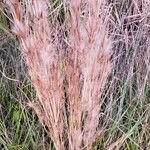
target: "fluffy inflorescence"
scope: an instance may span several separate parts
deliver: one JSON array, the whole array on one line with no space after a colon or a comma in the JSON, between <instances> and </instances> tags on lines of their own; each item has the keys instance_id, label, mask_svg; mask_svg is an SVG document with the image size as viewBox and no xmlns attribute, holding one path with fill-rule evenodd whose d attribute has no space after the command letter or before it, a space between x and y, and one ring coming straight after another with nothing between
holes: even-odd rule
<instances>
[{"instance_id":1,"label":"fluffy inflorescence","mask_svg":"<svg viewBox=\"0 0 150 150\"><path fill-rule=\"evenodd\" d=\"M61 41L66 41L66 46L62 46L63 42L59 42L60 38L56 33L52 39L52 34L53 30L49 25L47 1L45 0L31 0L23 3L16 0L11 0L7 2L14 21L13 32L17 35L21 45L21 49L25 57L26 63L28 67L32 82L36 90L37 94L38 100L34 102L30 102L30 106L35 110L42 124L48 127L50 136L54 143L56 149L61 150L65 149L78 150L84 148L90 149L97 136L100 135L99 125L100 109L103 102L101 98L102 92L111 69L111 63L110 59L111 53L111 45L107 30L108 16L105 5L105 3L100 0L88 0L84 1L78 0L70 0L67 6L69 16L66 21L66 28L63 32L67 33L67 37L61 37ZM84 11L84 16L80 16ZM59 22L57 26L62 26ZM61 51L59 54L58 49Z\"/></svg>"}]
</instances>

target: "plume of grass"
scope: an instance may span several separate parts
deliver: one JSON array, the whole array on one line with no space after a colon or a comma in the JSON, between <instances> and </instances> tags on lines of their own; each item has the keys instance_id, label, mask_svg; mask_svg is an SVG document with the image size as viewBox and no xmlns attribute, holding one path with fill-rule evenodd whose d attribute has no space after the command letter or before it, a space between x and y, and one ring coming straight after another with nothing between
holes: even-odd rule
<instances>
[{"instance_id":1,"label":"plume of grass","mask_svg":"<svg viewBox=\"0 0 150 150\"><path fill-rule=\"evenodd\" d=\"M105 12L105 2L92 0L83 1L79 0L73 0L69 1L68 6L69 17L68 18L66 28L67 26L67 49L63 48L59 54L58 50L62 48L62 46L56 31L53 39L51 35L53 30L51 28L48 21L48 9L46 0L34 0L23 2L16 0L8 0L7 3L13 18L13 31L18 37L22 51L24 55L32 81L37 93L37 101L28 103L34 109L42 124L48 128L50 136L54 143L56 149L61 150L66 149L77 150L85 148L87 149L91 149L93 143L100 134L102 128L99 129L100 109L104 101L101 98L103 89L111 69L111 63L110 59L111 53L111 46L107 31L108 15L106 10ZM61 67L62 59L62 54L66 52L65 61L63 68ZM69 144L65 144L66 134ZM84 15L82 18L81 15L84 11Z\"/></svg>"},{"instance_id":2,"label":"plume of grass","mask_svg":"<svg viewBox=\"0 0 150 150\"><path fill-rule=\"evenodd\" d=\"M63 149L63 132L64 128L63 119L63 115L64 103L62 86L63 84L63 79L61 70L59 68L59 55L56 51L56 45L55 41L52 41L50 34L50 29L48 23L48 10L47 6L46 1L40 0L35 0L26 2L26 4L22 4L17 0L12 0L7 2L13 17L14 24L13 28L13 32L17 35L20 41L21 48L24 55L28 67L32 82L36 90L38 99L39 100L29 104L33 107L37 114L41 123L48 127L50 136L53 141L55 145L56 149Z\"/></svg>"},{"instance_id":3,"label":"plume of grass","mask_svg":"<svg viewBox=\"0 0 150 150\"><path fill-rule=\"evenodd\" d=\"M106 14L106 18L103 18L104 14L104 4L101 0L95 1L86 1L74 0L69 3L70 18L69 23L70 27L69 34L69 41L70 45L67 50L67 62L65 66L66 70L68 84L67 88L69 108L70 113L69 116L69 141L71 149L80 149L82 145L85 148L91 148L91 146L94 141L99 134L100 131L98 129L100 113L100 109L103 102L101 98L102 91L106 82L106 80L110 72L111 68L111 63L110 59L111 53L111 48L110 39L108 38L107 25L108 17ZM81 15L84 11L84 15L81 21Z\"/></svg>"}]
</instances>

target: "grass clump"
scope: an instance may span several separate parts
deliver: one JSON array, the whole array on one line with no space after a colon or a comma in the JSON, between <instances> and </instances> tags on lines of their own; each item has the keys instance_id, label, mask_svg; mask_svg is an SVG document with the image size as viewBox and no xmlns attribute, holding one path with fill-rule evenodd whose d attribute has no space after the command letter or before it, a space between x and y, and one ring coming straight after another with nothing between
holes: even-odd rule
<instances>
[{"instance_id":1,"label":"grass clump","mask_svg":"<svg viewBox=\"0 0 150 150\"><path fill-rule=\"evenodd\" d=\"M149 16L148 12L150 4L148 1L128 0L123 1L113 0L115 1L108 0L102 3L100 0L96 1L82 1L78 0L72 1L51 1L48 3L39 0L27 2L12 0L9 3L9 10L12 14L13 26L13 30L19 39L10 36L6 30L2 30L2 35L6 35L6 41L2 40L1 45L0 59L1 77L0 91L1 97L0 130L0 143L2 148L10 150L27 149L35 150L48 149L84 149L133 150L149 150L150 146L150 119L149 115L150 99L150 76L149 72L150 64L150 56L148 31L149 23ZM28 69L30 77L26 74ZM21 47L19 49L18 40ZM19 53L21 48L22 54ZM35 112L30 108L31 106Z\"/></svg>"}]
</instances>

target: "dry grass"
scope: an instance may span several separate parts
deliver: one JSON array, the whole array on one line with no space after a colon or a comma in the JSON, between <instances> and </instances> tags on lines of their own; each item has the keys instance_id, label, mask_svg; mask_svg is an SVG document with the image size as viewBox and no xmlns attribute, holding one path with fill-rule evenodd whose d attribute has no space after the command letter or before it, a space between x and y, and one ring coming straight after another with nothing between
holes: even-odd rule
<instances>
[{"instance_id":1,"label":"dry grass","mask_svg":"<svg viewBox=\"0 0 150 150\"><path fill-rule=\"evenodd\" d=\"M13 17L14 22L13 31L19 38L22 51L25 57L31 79L34 86L36 90L38 99L33 103L29 103L30 106L34 108L40 120L44 125L48 127L49 132L50 136L54 142L56 149L60 149L64 147L63 134L64 130L63 115L64 104L63 91L63 75L61 70L59 66L59 54L57 54L57 38L52 44L52 41L50 33L50 29L48 23L48 8L46 2L41 0L33 1L26 2L26 4L22 4L18 1L15 0L8 2L8 4Z\"/></svg>"},{"instance_id":2,"label":"dry grass","mask_svg":"<svg viewBox=\"0 0 150 150\"><path fill-rule=\"evenodd\" d=\"M91 147L91 146L95 139L98 135L98 129L100 113L100 109L103 103L101 96L106 81L111 69L111 63L110 59L111 53L110 39L108 38L107 27L107 13L105 18L103 18L104 14L105 14L104 9L105 5L100 1L93 1L83 2L83 3L79 0L75 1L71 1L69 6L70 16L70 24L69 41L70 45L67 50L67 62L65 66L66 72L66 76L68 84L66 88L68 96L69 112L70 112L69 117L69 141L71 149L80 149L82 143L85 148ZM84 13L83 19L82 21L80 16L83 11ZM101 17L99 15L101 11Z\"/></svg>"},{"instance_id":3,"label":"dry grass","mask_svg":"<svg viewBox=\"0 0 150 150\"><path fill-rule=\"evenodd\" d=\"M34 109L40 121L48 131L49 135L54 143L56 149L106 149L110 150L117 149L134 149L149 150L150 143L149 110L150 75L149 24L149 13L150 3L146 0L125 0L121 1L115 0L100 1L88 0L84 1L78 0L62 1L51 1L51 2L39 0L25 1L10 0L8 5L13 18L13 27L12 29L19 39L20 48L26 61L32 82L36 91L36 98L27 104ZM14 76L3 69L1 73L10 82L16 82ZM48 149L44 143L43 149ZM3 68L5 64L3 60Z\"/></svg>"},{"instance_id":4,"label":"dry grass","mask_svg":"<svg viewBox=\"0 0 150 150\"><path fill-rule=\"evenodd\" d=\"M48 128L50 136L54 143L56 149L65 149L65 135L67 135L69 145L69 149L75 149L90 148L98 135L100 131L98 131L100 107L102 106L103 102L101 99L101 94L111 69L111 60L110 62L111 50L110 41L108 37L107 28L108 17L103 17L106 12L104 11L105 4L100 1L89 1L82 3L78 0L69 2L68 11L70 14L67 21L68 32L67 41L68 44L66 49L62 49L61 41L59 44L59 38L55 32L52 40L51 35L52 30L48 23L48 9L46 1L39 0L27 2L23 4L16 0L12 0L7 3L13 18L13 32L18 36L23 54L24 54L32 82L37 92L37 100L28 104L36 111L36 112L41 122ZM65 56L65 61L64 68L60 68L60 64L62 63L62 56ZM85 11L85 18L81 21L81 11ZM63 84L65 80L66 84Z\"/></svg>"}]
</instances>

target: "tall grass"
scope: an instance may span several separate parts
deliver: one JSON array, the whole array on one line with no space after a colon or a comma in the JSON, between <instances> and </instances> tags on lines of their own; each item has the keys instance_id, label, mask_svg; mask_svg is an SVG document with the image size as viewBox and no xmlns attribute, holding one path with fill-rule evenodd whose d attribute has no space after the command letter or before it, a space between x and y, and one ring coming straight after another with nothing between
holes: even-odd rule
<instances>
[{"instance_id":1,"label":"tall grass","mask_svg":"<svg viewBox=\"0 0 150 150\"><path fill-rule=\"evenodd\" d=\"M18 37L21 49L30 73L31 81L36 91L36 97L33 88L29 83L29 78L25 75L24 66L20 60L20 54L16 48L12 48L12 45L18 46L16 42L7 44L3 41L0 54L1 68L1 74L0 91L1 95L0 140L0 145L6 149L54 149L48 137L49 135L54 143L56 149L120 149L126 149L130 150L143 149L149 150L150 143L149 108L150 99L149 72L150 63L149 56L149 9L150 3L145 0L141 1L135 0L114 1L108 0L101 3L97 3L98 1L79 1L50 1L50 3L46 3L42 1L43 5L36 5L41 1L11 1L17 2L9 11L14 11L12 16L15 17L15 12L18 20L13 21L13 30ZM44 128L38 123L34 114L29 108L22 104L26 99L29 105L34 109L38 117ZM113 66L110 58L113 51ZM10 34L6 33L5 39L9 38ZM20 12L18 17L16 11ZM109 76L108 81L106 81L108 74ZM17 66L15 62L20 62ZM39 11L42 15L38 16Z\"/></svg>"},{"instance_id":2,"label":"tall grass","mask_svg":"<svg viewBox=\"0 0 150 150\"><path fill-rule=\"evenodd\" d=\"M69 121L69 141L71 149L80 149L82 144L84 148L90 148L96 137L100 136L101 128L99 132L98 131L100 113L100 109L103 103L101 96L106 81L111 69L111 60L110 62L111 50L110 39L108 38L107 25L108 18L106 12L104 10L105 4L100 1L91 1L83 2L79 0L75 1L71 1L69 4L70 17L69 22L70 24L69 41L70 44L67 50L67 62L65 66L67 85L66 89L68 101ZM82 10L84 13L84 17L81 21L81 16Z\"/></svg>"},{"instance_id":3,"label":"tall grass","mask_svg":"<svg viewBox=\"0 0 150 150\"><path fill-rule=\"evenodd\" d=\"M111 53L110 41L108 37L107 26L108 18L103 16L108 14L104 10L105 4L100 1L88 1L83 3L79 0L71 1L69 2L68 10L69 14L67 22L68 31L68 35L66 38L68 44L66 49L58 49L62 47L58 40L57 31L54 34L54 39L51 38L51 29L48 23L48 9L46 1L37 0L35 1L30 1L22 4L16 0L12 0L7 3L10 9L10 11L13 17L13 32L18 36L21 46L23 54L24 54L32 82L37 92L37 100L28 104L36 111L36 112L42 124L48 128L50 136L54 143L56 149L60 150L68 148L71 149L75 149L90 148L101 131L98 132L100 107L102 106L103 102L101 99L101 95L108 76L111 69L111 63L110 59ZM63 54L65 58L64 68L59 67L62 62L62 58ZM85 11L85 17L82 21L80 16L81 11ZM68 138L69 145L64 143Z\"/></svg>"}]
</instances>

